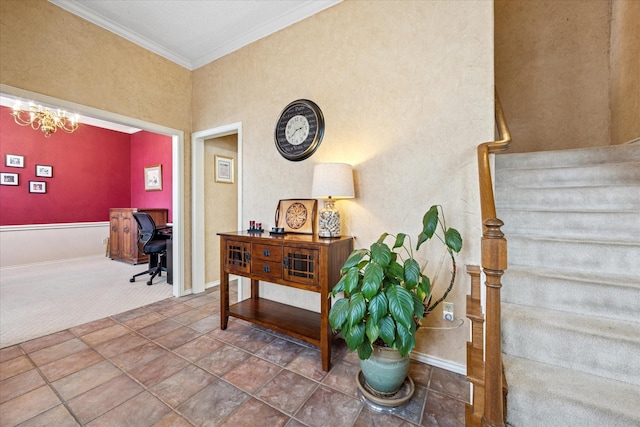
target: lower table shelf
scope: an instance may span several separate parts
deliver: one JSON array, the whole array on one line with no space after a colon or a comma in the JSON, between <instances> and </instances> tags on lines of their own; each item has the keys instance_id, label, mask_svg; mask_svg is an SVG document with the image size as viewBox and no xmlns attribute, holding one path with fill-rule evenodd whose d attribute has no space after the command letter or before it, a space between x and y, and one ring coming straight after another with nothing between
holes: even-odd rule
<instances>
[{"instance_id":1,"label":"lower table shelf","mask_svg":"<svg viewBox=\"0 0 640 427\"><path fill-rule=\"evenodd\" d=\"M312 311L261 298L251 298L229 306L228 315L245 320L268 328L304 341L320 347L321 319L320 314Z\"/></svg>"}]
</instances>

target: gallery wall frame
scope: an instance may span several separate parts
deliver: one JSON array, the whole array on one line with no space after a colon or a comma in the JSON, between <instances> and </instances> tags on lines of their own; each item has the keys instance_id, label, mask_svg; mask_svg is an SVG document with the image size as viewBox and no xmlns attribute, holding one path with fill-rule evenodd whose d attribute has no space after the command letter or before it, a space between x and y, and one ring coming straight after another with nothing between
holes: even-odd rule
<instances>
[{"instance_id":1,"label":"gallery wall frame","mask_svg":"<svg viewBox=\"0 0 640 427\"><path fill-rule=\"evenodd\" d=\"M19 174L15 173L0 173L0 185L4 185L17 186L19 185Z\"/></svg>"},{"instance_id":2,"label":"gallery wall frame","mask_svg":"<svg viewBox=\"0 0 640 427\"><path fill-rule=\"evenodd\" d=\"M220 183L227 183L234 184L234 177L235 173L234 168L234 159L230 157L216 155L214 156L215 162L215 182Z\"/></svg>"},{"instance_id":3,"label":"gallery wall frame","mask_svg":"<svg viewBox=\"0 0 640 427\"><path fill-rule=\"evenodd\" d=\"M53 167L49 165L36 165L36 176L39 177L47 177L49 178L53 176Z\"/></svg>"},{"instance_id":4,"label":"gallery wall frame","mask_svg":"<svg viewBox=\"0 0 640 427\"><path fill-rule=\"evenodd\" d=\"M162 191L162 164L147 166L144 169L144 175L145 191Z\"/></svg>"},{"instance_id":5,"label":"gallery wall frame","mask_svg":"<svg viewBox=\"0 0 640 427\"><path fill-rule=\"evenodd\" d=\"M25 159L23 155L7 154L5 156L5 166L9 167L24 168L25 163Z\"/></svg>"},{"instance_id":6,"label":"gallery wall frame","mask_svg":"<svg viewBox=\"0 0 640 427\"><path fill-rule=\"evenodd\" d=\"M32 193L43 194L47 193L47 182L43 181L29 181L29 193Z\"/></svg>"}]
</instances>

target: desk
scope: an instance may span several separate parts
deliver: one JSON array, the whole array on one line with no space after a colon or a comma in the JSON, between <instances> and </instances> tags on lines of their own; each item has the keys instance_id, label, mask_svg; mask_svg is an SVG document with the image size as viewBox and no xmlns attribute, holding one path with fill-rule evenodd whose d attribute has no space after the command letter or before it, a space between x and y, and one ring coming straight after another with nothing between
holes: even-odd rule
<instances>
[{"instance_id":1,"label":"desk","mask_svg":"<svg viewBox=\"0 0 640 427\"><path fill-rule=\"evenodd\" d=\"M167 224L168 210L163 208L113 208L109 209L110 221L109 251L111 259L122 261L133 264L148 263L149 257L142 252L138 245L138 227L133 215L134 212L144 212L149 214L157 225L162 225Z\"/></svg>"},{"instance_id":2,"label":"desk","mask_svg":"<svg viewBox=\"0 0 640 427\"><path fill-rule=\"evenodd\" d=\"M166 243L167 247L165 260L165 264L167 275L167 284L173 284L173 265L172 232L172 227L166 225L157 229L158 234L163 236L167 236L168 238Z\"/></svg>"},{"instance_id":3,"label":"desk","mask_svg":"<svg viewBox=\"0 0 640 427\"><path fill-rule=\"evenodd\" d=\"M313 235L290 234L271 236L265 233L232 232L219 234L221 247L220 256L221 269L220 302L221 330L227 329L229 316L239 318L277 331L320 347L323 370L329 371L331 358L331 343L333 336L327 317L332 303L327 294L340 279L340 269L353 249L353 241L352 237L323 238ZM275 284L320 293L320 313L261 298L259 294L259 280ZM251 278L251 298L229 306L229 273Z\"/></svg>"}]
</instances>

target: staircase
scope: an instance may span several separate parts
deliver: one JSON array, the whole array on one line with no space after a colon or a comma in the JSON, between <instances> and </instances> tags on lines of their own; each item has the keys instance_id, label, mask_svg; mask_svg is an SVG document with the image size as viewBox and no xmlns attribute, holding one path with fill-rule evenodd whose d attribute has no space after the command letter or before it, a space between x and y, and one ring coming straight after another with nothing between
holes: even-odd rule
<instances>
[{"instance_id":1,"label":"staircase","mask_svg":"<svg viewBox=\"0 0 640 427\"><path fill-rule=\"evenodd\" d=\"M502 228L508 243L508 268L502 279L502 341L504 370L509 389L507 400L507 424L515 427L556 426L640 426L640 143L563 151L496 155L495 194L497 215L505 224Z\"/></svg>"}]
</instances>

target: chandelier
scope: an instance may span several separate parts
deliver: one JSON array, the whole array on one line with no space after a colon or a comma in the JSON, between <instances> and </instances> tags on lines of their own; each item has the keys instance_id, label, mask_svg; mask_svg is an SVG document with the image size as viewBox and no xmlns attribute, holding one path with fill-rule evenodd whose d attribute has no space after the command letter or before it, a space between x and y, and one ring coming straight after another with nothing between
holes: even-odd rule
<instances>
[{"instance_id":1,"label":"chandelier","mask_svg":"<svg viewBox=\"0 0 640 427\"><path fill-rule=\"evenodd\" d=\"M16 123L22 126L30 126L35 130L41 129L47 138L59 128L68 133L74 132L78 127L78 115L68 116L65 110L54 110L38 105L30 104L28 110L24 110L20 108L19 102L13 108L12 115Z\"/></svg>"}]
</instances>

